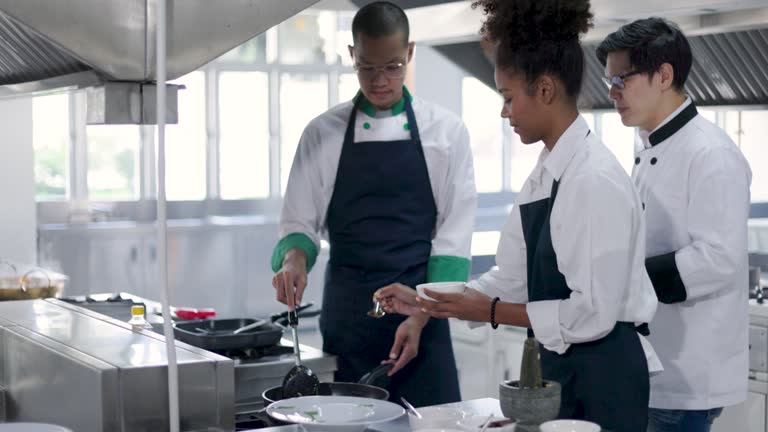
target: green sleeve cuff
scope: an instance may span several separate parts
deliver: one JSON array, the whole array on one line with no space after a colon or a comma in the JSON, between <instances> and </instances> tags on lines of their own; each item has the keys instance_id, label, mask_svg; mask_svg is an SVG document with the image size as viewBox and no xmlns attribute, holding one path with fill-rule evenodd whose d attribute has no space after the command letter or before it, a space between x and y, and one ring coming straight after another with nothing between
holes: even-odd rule
<instances>
[{"instance_id":1,"label":"green sleeve cuff","mask_svg":"<svg viewBox=\"0 0 768 432\"><path fill-rule=\"evenodd\" d=\"M318 250L315 244L306 234L300 233L291 233L280 240L274 249L271 261L272 271L278 272L282 266L286 254L290 249L297 248L302 249L305 253L307 257L307 273L311 270L315 262L318 255Z\"/></svg>"},{"instance_id":2,"label":"green sleeve cuff","mask_svg":"<svg viewBox=\"0 0 768 432\"><path fill-rule=\"evenodd\" d=\"M431 256L428 261L427 274L427 282L439 282L458 281L467 282L470 273L471 261L465 258L452 256Z\"/></svg>"}]
</instances>

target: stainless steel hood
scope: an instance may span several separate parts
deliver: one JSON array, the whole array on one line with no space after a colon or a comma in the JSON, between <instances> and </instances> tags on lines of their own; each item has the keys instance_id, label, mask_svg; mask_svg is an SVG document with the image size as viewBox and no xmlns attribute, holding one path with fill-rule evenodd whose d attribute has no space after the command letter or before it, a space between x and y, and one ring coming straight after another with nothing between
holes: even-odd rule
<instances>
[{"instance_id":1,"label":"stainless steel hood","mask_svg":"<svg viewBox=\"0 0 768 432\"><path fill-rule=\"evenodd\" d=\"M595 27L584 38L584 49L587 62L580 106L584 109L602 109L613 108L601 79L604 71L594 54L598 43L609 33L625 23L638 18L661 14L675 21L689 37L694 55L694 64L686 89L700 106L768 106L768 18L768 8L765 0L739 0L727 2L720 0L681 0L671 3L666 0L648 0L640 2L605 0L591 0L595 18ZM411 35L415 41L429 45L469 73L494 89L493 65L481 52L478 33L483 19L481 12L470 8L471 1L444 1L439 4L435 1L432 5L407 9L412 28ZM433 22L441 22L440 26L433 26Z\"/></svg>"},{"instance_id":2,"label":"stainless steel hood","mask_svg":"<svg viewBox=\"0 0 768 432\"><path fill-rule=\"evenodd\" d=\"M115 94L145 95L144 88L155 80L156 0L0 0L0 97L97 87L110 82L133 83L137 92L126 91L126 83ZM190 72L313 4L318 0L168 0L167 79L172 80Z\"/></svg>"}]
</instances>

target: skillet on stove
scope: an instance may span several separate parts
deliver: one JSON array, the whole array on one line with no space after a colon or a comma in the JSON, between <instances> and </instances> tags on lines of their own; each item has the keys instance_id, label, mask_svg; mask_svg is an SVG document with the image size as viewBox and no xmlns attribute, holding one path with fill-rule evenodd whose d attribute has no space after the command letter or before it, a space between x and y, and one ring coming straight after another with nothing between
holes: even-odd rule
<instances>
[{"instance_id":1,"label":"skillet on stove","mask_svg":"<svg viewBox=\"0 0 768 432\"><path fill-rule=\"evenodd\" d=\"M274 314L260 325L252 329L236 334L232 333L237 329L258 321L251 318L219 319L210 319L174 322L174 334L176 339L205 350L214 351L219 351L267 347L278 344L286 327L288 311L280 313ZM311 317L320 314L319 310L306 310L313 306L311 302L296 308L299 317Z\"/></svg>"},{"instance_id":2,"label":"skillet on stove","mask_svg":"<svg viewBox=\"0 0 768 432\"><path fill-rule=\"evenodd\" d=\"M358 383L338 382L321 382L319 385L319 391L318 395L337 396L351 396L382 400L388 400L389 396L389 392L385 389L389 384L390 378L385 374L392 369L393 364L386 364L378 366L370 372L366 374L360 379ZM282 388L281 386L266 389L262 394L262 398L266 406L272 403L283 399Z\"/></svg>"}]
</instances>

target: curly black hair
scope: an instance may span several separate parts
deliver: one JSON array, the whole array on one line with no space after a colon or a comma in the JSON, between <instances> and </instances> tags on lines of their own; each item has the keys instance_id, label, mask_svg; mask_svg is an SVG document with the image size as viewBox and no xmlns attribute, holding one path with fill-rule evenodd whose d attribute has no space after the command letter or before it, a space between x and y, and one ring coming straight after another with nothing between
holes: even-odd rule
<instances>
[{"instance_id":1,"label":"curly black hair","mask_svg":"<svg viewBox=\"0 0 768 432\"><path fill-rule=\"evenodd\" d=\"M484 39L494 44L496 66L507 71L522 74L528 83L532 84L543 74L549 74L559 79L564 84L567 94L575 100L580 92L584 70L584 55L579 40L580 35L586 32L592 25L593 15L590 9L589 0L477 0L472 3L472 8L481 8L487 17L480 31Z\"/></svg>"}]
</instances>

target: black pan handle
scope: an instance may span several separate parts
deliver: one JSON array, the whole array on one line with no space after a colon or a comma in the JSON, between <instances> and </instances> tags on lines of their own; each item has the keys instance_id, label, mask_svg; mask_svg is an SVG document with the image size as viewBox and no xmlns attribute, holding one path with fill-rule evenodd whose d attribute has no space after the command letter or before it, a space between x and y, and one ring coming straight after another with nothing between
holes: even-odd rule
<instances>
[{"instance_id":1,"label":"black pan handle","mask_svg":"<svg viewBox=\"0 0 768 432\"><path fill-rule=\"evenodd\" d=\"M279 320L283 320L288 319L289 311L285 311L283 312L274 314L270 316L270 321L275 322ZM296 313L299 314L304 310L314 306L314 302L308 302L308 303L298 306L295 309ZM301 316L305 316L302 313Z\"/></svg>"},{"instance_id":2,"label":"black pan handle","mask_svg":"<svg viewBox=\"0 0 768 432\"><path fill-rule=\"evenodd\" d=\"M391 377L386 375L395 365L387 363L389 364L383 364L378 366L371 371L362 376L359 381L360 384L372 385L386 389L389 385L390 380L391 382Z\"/></svg>"},{"instance_id":3,"label":"black pan handle","mask_svg":"<svg viewBox=\"0 0 768 432\"><path fill-rule=\"evenodd\" d=\"M307 309L315 305L311 302L304 305L297 307L296 310L297 317L306 318L314 317L320 315L321 311L319 309L309 310ZM275 314L270 317L270 321L276 325L283 327L287 327L289 324L289 315L288 311L286 311L281 313Z\"/></svg>"}]
</instances>

